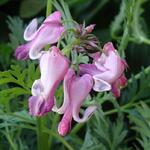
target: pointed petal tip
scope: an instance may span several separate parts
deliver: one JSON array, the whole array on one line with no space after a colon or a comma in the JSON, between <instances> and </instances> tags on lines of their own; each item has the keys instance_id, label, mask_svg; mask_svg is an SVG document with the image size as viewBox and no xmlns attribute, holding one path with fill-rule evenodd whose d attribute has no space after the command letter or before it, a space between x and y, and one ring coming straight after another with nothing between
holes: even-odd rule
<instances>
[{"instance_id":1,"label":"pointed petal tip","mask_svg":"<svg viewBox=\"0 0 150 150\"><path fill-rule=\"evenodd\" d=\"M27 60L29 57L28 52L29 54L29 48L30 48L29 44L24 44L19 46L18 46L15 51L15 54L14 54L17 60Z\"/></svg>"},{"instance_id":2,"label":"pointed petal tip","mask_svg":"<svg viewBox=\"0 0 150 150\"><path fill-rule=\"evenodd\" d=\"M108 42L104 45L103 50L104 48L104 52L108 53L110 51L115 51L115 49L112 42Z\"/></svg>"},{"instance_id":3,"label":"pointed petal tip","mask_svg":"<svg viewBox=\"0 0 150 150\"><path fill-rule=\"evenodd\" d=\"M58 133L62 136L66 136L67 134L70 130L70 125L68 123L61 121L58 126Z\"/></svg>"}]
</instances>

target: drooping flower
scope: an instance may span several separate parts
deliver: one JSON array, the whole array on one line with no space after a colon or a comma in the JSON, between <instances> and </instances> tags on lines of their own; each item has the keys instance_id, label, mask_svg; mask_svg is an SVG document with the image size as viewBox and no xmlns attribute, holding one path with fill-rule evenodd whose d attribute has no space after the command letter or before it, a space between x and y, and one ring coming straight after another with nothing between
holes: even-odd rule
<instances>
[{"instance_id":1,"label":"drooping flower","mask_svg":"<svg viewBox=\"0 0 150 150\"><path fill-rule=\"evenodd\" d=\"M82 118L81 119L79 115L80 111L80 108L83 102L88 95L91 90L93 86L93 81L92 76L91 76L88 74L86 74L80 77L81 76L76 76L76 75L73 69L69 69L64 79L64 100L63 105L59 108L57 108L56 104L54 105L53 110L54 111L59 113L60 114L64 114L58 126L58 131L60 135L64 136L70 131L71 127L71 122L73 118L75 121L80 123L83 122L87 121L97 107L94 105L90 106L86 109Z\"/></svg>"},{"instance_id":2,"label":"drooping flower","mask_svg":"<svg viewBox=\"0 0 150 150\"><path fill-rule=\"evenodd\" d=\"M39 52L48 44L53 44L57 42L61 36L64 31L64 28L62 24L61 23L61 13L58 11L56 11L49 16L48 16L38 29L37 30L38 22L37 24L37 19L33 19L30 23L26 28L24 32L24 39L29 42L18 47L17 48L15 52L15 55L17 59L27 59L29 54L29 57L32 59L36 59L40 57L42 53Z\"/></svg>"},{"instance_id":3,"label":"drooping flower","mask_svg":"<svg viewBox=\"0 0 150 150\"><path fill-rule=\"evenodd\" d=\"M98 91L98 92L107 91L111 90L116 97L117 97L120 95L119 90L118 88L122 85L124 85L126 81L126 79L123 73L126 67L126 63L119 55L113 46L114 45L110 42L106 43L108 44L105 44L103 49L104 53L102 53L98 59L98 56L97 58L98 54L95 55L93 64L81 64L80 67L80 73L82 74L87 73L93 76L94 82L93 90Z\"/></svg>"},{"instance_id":4,"label":"drooping flower","mask_svg":"<svg viewBox=\"0 0 150 150\"><path fill-rule=\"evenodd\" d=\"M37 80L33 83L32 90L32 95L29 99L29 111L31 115L36 116L40 116L45 114L51 110L54 104L54 102L55 96L54 98L55 91L58 85L63 79L69 67L69 61L66 57L62 55L60 51L57 47L54 46L50 48L51 51L43 52L43 53L40 59L40 64L41 78Z\"/></svg>"}]
</instances>

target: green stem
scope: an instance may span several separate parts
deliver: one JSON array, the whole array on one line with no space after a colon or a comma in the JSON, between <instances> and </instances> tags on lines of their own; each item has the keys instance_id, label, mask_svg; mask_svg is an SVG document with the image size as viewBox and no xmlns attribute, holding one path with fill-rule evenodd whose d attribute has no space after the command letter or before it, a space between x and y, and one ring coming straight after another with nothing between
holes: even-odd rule
<instances>
[{"instance_id":1,"label":"green stem","mask_svg":"<svg viewBox=\"0 0 150 150\"><path fill-rule=\"evenodd\" d=\"M55 137L56 139L60 140L63 145L67 147L65 148L68 148L68 150L74 150L74 148L65 140L66 139L60 136L56 133L52 131L47 129L46 127L43 131L45 133L50 134L50 135Z\"/></svg>"},{"instance_id":2,"label":"green stem","mask_svg":"<svg viewBox=\"0 0 150 150\"><path fill-rule=\"evenodd\" d=\"M57 114L55 114L54 119L53 118L51 129L52 131L55 130L56 125L59 119L59 115ZM53 140L53 136L50 136L49 139L49 147L51 150Z\"/></svg>"},{"instance_id":3,"label":"green stem","mask_svg":"<svg viewBox=\"0 0 150 150\"><path fill-rule=\"evenodd\" d=\"M125 57L124 51L126 48L128 44L129 40L129 25L127 24L124 31L123 36L120 43L119 48L118 48L121 56L124 57Z\"/></svg>"},{"instance_id":4,"label":"green stem","mask_svg":"<svg viewBox=\"0 0 150 150\"><path fill-rule=\"evenodd\" d=\"M132 21L133 13L134 6L133 3L135 2L130 1L132 2L128 1L130 2L125 3L125 10L124 10L126 15L125 20L125 27L121 41L118 50L119 48L120 55L123 57L125 57L125 53L124 52L128 44L130 37L130 29Z\"/></svg>"},{"instance_id":5,"label":"green stem","mask_svg":"<svg viewBox=\"0 0 150 150\"><path fill-rule=\"evenodd\" d=\"M47 0L47 6L46 13L46 17L50 15L52 11L52 0Z\"/></svg>"},{"instance_id":6,"label":"green stem","mask_svg":"<svg viewBox=\"0 0 150 150\"><path fill-rule=\"evenodd\" d=\"M77 124L73 129L72 128L71 134L75 134L86 124L82 123Z\"/></svg>"},{"instance_id":7,"label":"green stem","mask_svg":"<svg viewBox=\"0 0 150 150\"><path fill-rule=\"evenodd\" d=\"M47 127L47 116L43 116L42 118L37 118L37 135L38 141L37 139L38 143L38 150L48 150L49 149L48 145L48 141L49 135L45 133L42 132L43 128L45 128L46 125Z\"/></svg>"},{"instance_id":8,"label":"green stem","mask_svg":"<svg viewBox=\"0 0 150 150\"><path fill-rule=\"evenodd\" d=\"M140 101L136 102L132 103L134 102L126 104L120 107L120 110L123 112L128 112L124 109L128 109L134 107L142 102ZM113 109L111 110L110 110L106 112L103 113L106 115L110 115L115 113L118 112L118 109ZM146 102L149 103L150 101L150 99L144 101L146 104Z\"/></svg>"},{"instance_id":9,"label":"green stem","mask_svg":"<svg viewBox=\"0 0 150 150\"><path fill-rule=\"evenodd\" d=\"M143 72L140 72L134 76L136 78L134 79L139 79L140 78L142 73L145 72L143 73L148 74L150 71L150 66L149 66L143 70L141 71ZM131 77L128 81L128 83L131 83L132 82L132 78Z\"/></svg>"},{"instance_id":10,"label":"green stem","mask_svg":"<svg viewBox=\"0 0 150 150\"><path fill-rule=\"evenodd\" d=\"M47 0L47 6L46 13L46 17L47 17L51 14L52 10L52 0ZM46 45L45 48L46 52L50 47L50 45Z\"/></svg>"},{"instance_id":11,"label":"green stem","mask_svg":"<svg viewBox=\"0 0 150 150\"><path fill-rule=\"evenodd\" d=\"M66 46L62 51L63 54L68 57L70 56L70 53L73 47L78 44L80 43L80 39L74 39L71 43Z\"/></svg>"}]
</instances>

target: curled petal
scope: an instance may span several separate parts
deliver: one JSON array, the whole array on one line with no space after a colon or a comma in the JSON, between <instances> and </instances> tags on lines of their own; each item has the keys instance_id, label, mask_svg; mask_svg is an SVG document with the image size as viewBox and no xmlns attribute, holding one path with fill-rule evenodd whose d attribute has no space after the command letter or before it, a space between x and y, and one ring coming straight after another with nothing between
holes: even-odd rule
<instances>
[{"instance_id":1,"label":"curled petal","mask_svg":"<svg viewBox=\"0 0 150 150\"><path fill-rule=\"evenodd\" d=\"M94 83L93 90L97 91L98 92L108 91L111 90L111 85L107 82L103 80L96 75L94 77L93 75Z\"/></svg>"},{"instance_id":2,"label":"curled petal","mask_svg":"<svg viewBox=\"0 0 150 150\"><path fill-rule=\"evenodd\" d=\"M82 118L79 117L79 112L75 110L77 109L73 109L73 117L76 122L82 123L88 120L92 115L97 108L97 106L93 105L94 106L90 106L86 109Z\"/></svg>"},{"instance_id":3,"label":"curled petal","mask_svg":"<svg viewBox=\"0 0 150 150\"><path fill-rule=\"evenodd\" d=\"M60 113L58 114L62 114L66 111L67 107L69 107L70 102L69 91L70 85L73 78L75 74L73 70L71 69L70 68L65 76L64 81L64 100L62 106L59 108L57 107L56 100L54 106L52 110L55 112Z\"/></svg>"},{"instance_id":4,"label":"curled petal","mask_svg":"<svg viewBox=\"0 0 150 150\"><path fill-rule=\"evenodd\" d=\"M44 92L44 88L40 79L39 80L35 80L32 86L31 92L33 96L39 96L43 93L41 92Z\"/></svg>"},{"instance_id":5,"label":"curled petal","mask_svg":"<svg viewBox=\"0 0 150 150\"><path fill-rule=\"evenodd\" d=\"M30 41L34 39L37 35L38 31L37 30L38 22L37 24L37 19L33 19L26 28L24 32L24 38L26 41Z\"/></svg>"}]
</instances>

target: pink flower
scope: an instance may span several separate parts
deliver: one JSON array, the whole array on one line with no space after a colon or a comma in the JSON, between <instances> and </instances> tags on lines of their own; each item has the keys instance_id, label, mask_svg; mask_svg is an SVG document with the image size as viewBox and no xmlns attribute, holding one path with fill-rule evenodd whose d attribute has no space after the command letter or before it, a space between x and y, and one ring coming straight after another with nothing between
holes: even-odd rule
<instances>
[{"instance_id":1,"label":"pink flower","mask_svg":"<svg viewBox=\"0 0 150 150\"><path fill-rule=\"evenodd\" d=\"M69 67L69 60L61 54L60 50L56 47L54 45L51 49L51 51L45 51L42 55L40 59L40 64L41 78L37 80L33 83L32 90L32 95L34 95L29 98L29 112L34 116L40 116L45 114L51 110L53 106L55 97L54 98L55 91L58 85L63 79Z\"/></svg>"},{"instance_id":2,"label":"pink flower","mask_svg":"<svg viewBox=\"0 0 150 150\"><path fill-rule=\"evenodd\" d=\"M26 44L24 44L20 46L16 49L15 55L17 59L27 59L29 54L29 57L32 59L36 59L40 57L42 53L39 52L48 44L53 44L57 42L61 36L63 31L64 31L64 28L61 23L61 13L58 11L56 11L45 19L45 20L39 28L40 29L37 29L38 23L37 24L37 19L33 19L30 23L26 28L24 32L24 38L26 41L30 41Z\"/></svg>"},{"instance_id":3,"label":"pink flower","mask_svg":"<svg viewBox=\"0 0 150 150\"><path fill-rule=\"evenodd\" d=\"M93 81L92 77L88 74L86 74L80 77L75 75L75 73L73 69L69 69L64 79L64 100L63 105L59 108L57 108L56 103L54 106L52 110L59 113L60 114L64 114L58 126L58 131L60 135L64 136L68 133L71 128L71 124L72 118L77 122L79 122L79 123L87 121L92 114L96 108L96 105L90 106L86 109L84 114L82 118L79 117L80 108L83 102L88 95L91 90L93 86Z\"/></svg>"},{"instance_id":4,"label":"pink flower","mask_svg":"<svg viewBox=\"0 0 150 150\"><path fill-rule=\"evenodd\" d=\"M94 55L94 63L92 64L81 64L80 67L80 73L82 74L87 73L93 76L94 82L93 90L98 91L98 92L107 91L111 90L116 97L117 97L121 94L119 94L119 90L118 88L123 84L121 83L126 81L126 79L123 73L126 67L126 62L122 59L121 58L113 46L114 45L110 42L106 43L108 44L105 44L103 49L104 51L105 52L101 54L99 58L97 58L98 54L97 53L95 57Z\"/></svg>"}]
</instances>

